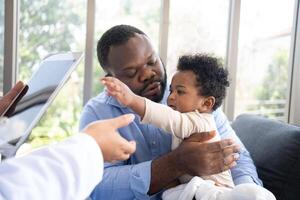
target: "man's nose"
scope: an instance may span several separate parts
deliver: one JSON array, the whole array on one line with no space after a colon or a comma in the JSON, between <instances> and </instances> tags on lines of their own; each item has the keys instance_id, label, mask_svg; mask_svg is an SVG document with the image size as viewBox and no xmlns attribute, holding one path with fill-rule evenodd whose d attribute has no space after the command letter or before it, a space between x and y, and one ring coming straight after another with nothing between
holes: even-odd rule
<instances>
[{"instance_id":1,"label":"man's nose","mask_svg":"<svg viewBox=\"0 0 300 200\"><path fill-rule=\"evenodd\" d=\"M156 73L148 66L144 66L139 77L139 81L142 82L146 82L154 78Z\"/></svg>"}]
</instances>

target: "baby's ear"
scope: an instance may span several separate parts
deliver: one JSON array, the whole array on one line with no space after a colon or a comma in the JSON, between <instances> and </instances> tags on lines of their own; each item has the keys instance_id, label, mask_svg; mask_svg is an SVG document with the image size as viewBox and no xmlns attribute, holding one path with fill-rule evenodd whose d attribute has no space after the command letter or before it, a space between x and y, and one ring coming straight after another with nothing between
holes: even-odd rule
<instances>
[{"instance_id":1,"label":"baby's ear","mask_svg":"<svg viewBox=\"0 0 300 200\"><path fill-rule=\"evenodd\" d=\"M211 96L207 97L206 96L204 103L204 105L207 110L208 111L212 111L212 109L215 104L215 97Z\"/></svg>"}]
</instances>

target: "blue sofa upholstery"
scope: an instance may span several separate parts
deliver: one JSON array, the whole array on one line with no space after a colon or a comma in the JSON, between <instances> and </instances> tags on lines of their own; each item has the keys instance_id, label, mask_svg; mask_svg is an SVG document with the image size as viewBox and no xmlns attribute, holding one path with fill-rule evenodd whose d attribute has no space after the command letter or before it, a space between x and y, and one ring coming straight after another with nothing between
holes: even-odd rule
<instances>
[{"instance_id":1,"label":"blue sofa upholstery","mask_svg":"<svg viewBox=\"0 0 300 200\"><path fill-rule=\"evenodd\" d=\"M250 153L258 170L258 174L262 181L263 181L264 187L273 192L278 200L300 200L300 127L295 126L285 123L253 115L244 114L237 117L237 119L233 122L232 126Z\"/></svg>"}]
</instances>

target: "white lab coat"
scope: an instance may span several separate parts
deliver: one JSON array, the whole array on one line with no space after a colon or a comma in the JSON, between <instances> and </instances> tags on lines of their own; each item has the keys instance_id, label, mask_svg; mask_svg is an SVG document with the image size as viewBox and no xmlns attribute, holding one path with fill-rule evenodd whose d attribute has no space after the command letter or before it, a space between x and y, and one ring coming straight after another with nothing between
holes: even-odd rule
<instances>
[{"instance_id":1,"label":"white lab coat","mask_svg":"<svg viewBox=\"0 0 300 200\"><path fill-rule=\"evenodd\" d=\"M87 134L80 133L56 145L52 145L35 151L25 156L8 160L0 164L0 199L19 200L27 199L30 200L77 200L75 199L82 200L89 196L95 186L101 181L103 173L103 159L101 151L95 140Z\"/></svg>"}]
</instances>

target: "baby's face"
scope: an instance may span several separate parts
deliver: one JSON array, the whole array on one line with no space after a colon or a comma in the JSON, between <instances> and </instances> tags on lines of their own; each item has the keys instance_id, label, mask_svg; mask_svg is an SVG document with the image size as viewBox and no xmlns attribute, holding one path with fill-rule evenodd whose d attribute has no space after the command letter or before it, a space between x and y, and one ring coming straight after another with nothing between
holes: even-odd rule
<instances>
[{"instance_id":1,"label":"baby's face","mask_svg":"<svg viewBox=\"0 0 300 200\"><path fill-rule=\"evenodd\" d=\"M195 74L191 71L180 71L176 72L172 79L172 81L170 87L170 93L167 100L167 104L173 109L183 113L185 112L189 112L197 110L200 112L206 112L204 109L203 104L205 100L205 97L199 95L198 93L198 89L196 85L196 78Z\"/></svg>"}]
</instances>

